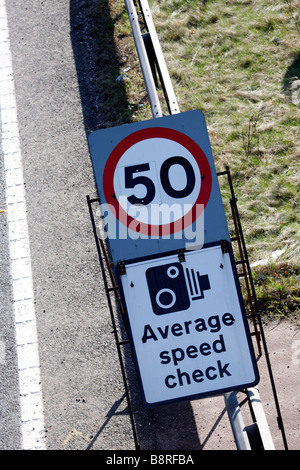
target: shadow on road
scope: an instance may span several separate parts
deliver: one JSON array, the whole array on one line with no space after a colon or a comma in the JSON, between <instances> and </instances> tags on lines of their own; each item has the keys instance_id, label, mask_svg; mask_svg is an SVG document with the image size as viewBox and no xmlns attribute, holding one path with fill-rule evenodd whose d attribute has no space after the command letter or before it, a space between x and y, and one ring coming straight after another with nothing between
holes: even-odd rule
<instances>
[{"instance_id":1,"label":"shadow on road","mask_svg":"<svg viewBox=\"0 0 300 470\"><path fill-rule=\"evenodd\" d=\"M125 4L118 14L112 18L108 0L85 0L70 0L71 37L79 84L86 130L87 134L93 130L103 127L111 127L131 122L134 109L127 101L126 92L122 71L127 62L128 58L119 56L116 46L114 36L115 25L123 15L127 14Z\"/></svg>"}]
</instances>

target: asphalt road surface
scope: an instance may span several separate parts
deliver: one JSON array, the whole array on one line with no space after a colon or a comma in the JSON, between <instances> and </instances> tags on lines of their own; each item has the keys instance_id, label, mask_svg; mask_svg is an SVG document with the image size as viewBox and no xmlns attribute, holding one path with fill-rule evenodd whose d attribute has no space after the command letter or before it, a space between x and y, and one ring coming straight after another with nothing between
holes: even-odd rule
<instances>
[{"instance_id":1,"label":"asphalt road surface","mask_svg":"<svg viewBox=\"0 0 300 470\"><path fill-rule=\"evenodd\" d=\"M20 144L20 154L15 149L13 157L20 155L22 165L9 167L5 158L0 160L0 241L1 245L0 286L0 449L107 449L134 450L135 446L103 283L101 276L86 198L97 196L92 165L87 143L87 134L103 122L103 117L97 113L97 97L93 89L94 69L90 60L89 39L85 33L84 22L88 1L36 0L8 0L6 7L18 129L12 145ZM210 427L200 443L194 412L190 403L164 407L163 411L149 411L142 407L130 356L125 349L125 357L139 442L142 449L201 449L204 442L210 442L216 426ZM17 297L17 286L22 276L11 276L12 249L10 241L25 241L27 233L30 250L14 259L26 265L27 273L32 272L32 297ZM215 447L236 448L225 416L223 400L214 415L228 437L224 445L218 436ZM16 202L6 183L11 175L26 199L17 201L18 215L13 214ZM7 130L6 115L2 113L2 140ZM22 328L30 328L30 338L22 338ZM1 0L0 18L4 18L5 2ZM2 20L2 38L6 35ZM10 235L13 222L15 231ZM6 152L2 143L2 156Z\"/></svg>"},{"instance_id":2,"label":"asphalt road surface","mask_svg":"<svg viewBox=\"0 0 300 470\"><path fill-rule=\"evenodd\" d=\"M111 448L132 449L134 445L112 332L109 322L106 298L102 283L85 195L95 196L94 177L87 145L86 130L75 57L79 50L71 28L77 5L66 1L7 1L7 17L9 30L25 191L26 195L26 208L33 280L34 300L43 405L44 434L40 429L33 444L34 448L61 449L87 448L100 449ZM1 214L1 332L2 349L1 368L1 393L0 448L5 449L19 449L23 447L24 420L21 415L18 384L17 349L14 337L14 309L13 294L9 274L8 218L12 209L8 206L6 212ZM5 210L5 194L4 167L1 171L1 203ZM31 435L36 432L35 422L31 421Z\"/></svg>"}]
</instances>

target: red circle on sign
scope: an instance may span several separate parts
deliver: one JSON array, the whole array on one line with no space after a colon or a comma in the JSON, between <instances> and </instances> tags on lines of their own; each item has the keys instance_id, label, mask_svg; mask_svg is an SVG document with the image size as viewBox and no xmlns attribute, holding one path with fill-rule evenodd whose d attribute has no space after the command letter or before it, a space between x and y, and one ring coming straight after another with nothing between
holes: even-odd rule
<instances>
[{"instance_id":1,"label":"red circle on sign","mask_svg":"<svg viewBox=\"0 0 300 470\"><path fill-rule=\"evenodd\" d=\"M193 223L200 215L204 209L209 199L211 191L212 181L211 173L209 163L202 149L188 136L176 130L167 128L157 127L151 127L134 132L123 139L114 149L111 153L104 168L103 179L103 188L106 202L114 207L116 216L120 222L132 230L145 235L159 236L171 234L182 230ZM126 212L121 206L115 194L114 183L114 175L119 161L125 152L131 147L137 143L151 138L160 138L172 140L183 146L191 153L198 165L201 176L201 182L200 191L196 201L192 208L182 218L170 223L162 225L153 225L138 221L130 216Z\"/></svg>"}]
</instances>

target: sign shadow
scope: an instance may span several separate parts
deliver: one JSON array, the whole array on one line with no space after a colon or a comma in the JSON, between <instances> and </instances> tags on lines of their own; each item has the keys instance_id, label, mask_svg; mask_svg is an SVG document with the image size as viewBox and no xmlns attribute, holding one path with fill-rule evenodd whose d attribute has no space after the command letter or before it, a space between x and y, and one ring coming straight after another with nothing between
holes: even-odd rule
<instances>
[{"instance_id":1,"label":"sign shadow","mask_svg":"<svg viewBox=\"0 0 300 470\"><path fill-rule=\"evenodd\" d=\"M91 131L101 128L112 127L130 122L138 104L134 105L128 103L126 93L124 67L126 71L127 57L119 57L114 37L115 25L123 14L127 14L125 4L118 15L111 15L108 0L102 0L90 2L75 0L70 0L70 32L77 74L83 114L86 132L88 135ZM142 100L147 100L146 90Z\"/></svg>"},{"instance_id":2,"label":"sign shadow","mask_svg":"<svg viewBox=\"0 0 300 470\"><path fill-rule=\"evenodd\" d=\"M283 79L283 83L282 85L283 91L290 101L295 105L300 105L300 51L295 56L293 61L287 69Z\"/></svg>"}]
</instances>

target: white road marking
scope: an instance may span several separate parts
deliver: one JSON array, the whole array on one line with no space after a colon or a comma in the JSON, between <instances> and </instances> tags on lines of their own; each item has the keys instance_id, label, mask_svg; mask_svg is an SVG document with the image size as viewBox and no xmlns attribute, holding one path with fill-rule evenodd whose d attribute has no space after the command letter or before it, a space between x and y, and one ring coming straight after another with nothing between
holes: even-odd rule
<instances>
[{"instance_id":1,"label":"white road marking","mask_svg":"<svg viewBox=\"0 0 300 470\"><path fill-rule=\"evenodd\" d=\"M6 187L6 208L8 224L11 269L15 323L17 353L18 359L22 441L22 449L31 450L45 449L43 405L38 347L38 343L32 279L31 262L24 187L22 161L19 138L15 92L5 0L0 0L0 96L1 142L4 164Z\"/></svg>"}]
</instances>

